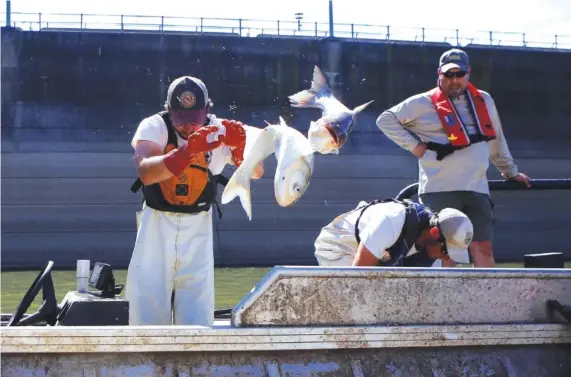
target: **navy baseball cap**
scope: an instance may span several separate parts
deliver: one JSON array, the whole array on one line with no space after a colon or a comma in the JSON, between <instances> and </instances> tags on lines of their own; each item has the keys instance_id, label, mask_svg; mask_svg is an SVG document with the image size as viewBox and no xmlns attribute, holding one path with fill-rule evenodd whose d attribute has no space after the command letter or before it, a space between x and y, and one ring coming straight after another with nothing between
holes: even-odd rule
<instances>
[{"instance_id":1,"label":"navy baseball cap","mask_svg":"<svg viewBox=\"0 0 571 377\"><path fill-rule=\"evenodd\" d=\"M210 102L205 84L200 79L189 76L184 76L176 79L171 83L168 89L166 103L170 113L171 118L175 126L193 124L204 125L206 121L207 111L207 106Z\"/></svg>"},{"instance_id":2,"label":"navy baseball cap","mask_svg":"<svg viewBox=\"0 0 571 377\"><path fill-rule=\"evenodd\" d=\"M470 64L468 54L462 50L458 49L450 49L442 54L440 58L439 67L443 73L447 71L452 68L458 68L466 71L470 68Z\"/></svg>"}]
</instances>

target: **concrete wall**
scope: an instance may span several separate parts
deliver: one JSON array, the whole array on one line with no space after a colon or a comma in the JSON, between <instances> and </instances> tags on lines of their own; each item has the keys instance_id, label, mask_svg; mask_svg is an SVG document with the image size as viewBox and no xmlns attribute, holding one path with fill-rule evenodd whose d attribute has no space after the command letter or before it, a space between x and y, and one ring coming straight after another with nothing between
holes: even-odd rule
<instances>
[{"instance_id":1,"label":"concrete wall","mask_svg":"<svg viewBox=\"0 0 571 377\"><path fill-rule=\"evenodd\" d=\"M314 64L336 74L333 83L336 93L350 107L375 99L361 118L340 156L317 156L315 175L305 196L294 208L279 208L272 197L272 169L274 157L270 157L264 178L253 185L253 219L250 224L237 201L223 206L224 218L216 221L215 254L219 266L294 264L314 264L312 245L319 228L340 212L352 208L359 200L390 196L417 179L416 159L386 139L373 123L380 112L408 96L434 86L437 58L449 45L340 41L276 38L244 38L216 36L55 32L25 32L2 28L2 267L38 267L51 258L59 268L81 258L106 261L120 267L128 264L135 238L135 212L139 207L141 198L128 190L136 176L129 141L140 119L161 109L168 82L184 73L203 77L214 100L217 115L239 119L251 125L264 126L264 120L275 122L280 114L294 127L306 131L310 120L320 116L316 110L292 110L286 96L308 86ZM495 96L509 144L520 169L534 178L571 178L571 53L466 47L474 66L473 83ZM571 259L571 240L562 233L571 227L571 195L567 192L495 192L497 216L496 254L499 260L521 260L525 252L563 251ZM489 178L500 178L493 166Z\"/></svg>"}]
</instances>

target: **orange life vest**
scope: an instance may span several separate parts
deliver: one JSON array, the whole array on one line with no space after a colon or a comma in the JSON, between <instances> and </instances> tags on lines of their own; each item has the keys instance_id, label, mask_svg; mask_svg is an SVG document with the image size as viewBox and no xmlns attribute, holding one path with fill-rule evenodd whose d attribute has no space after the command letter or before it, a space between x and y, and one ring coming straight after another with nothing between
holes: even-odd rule
<instances>
[{"instance_id":1,"label":"orange life vest","mask_svg":"<svg viewBox=\"0 0 571 377\"><path fill-rule=\"evenodd\" d=\"M478 126L479 134L471 137L468 134L465 127L459 117L452 102L444 92L438 87L434 88L429 92L433 105L434 105L450 143L455 147L464 147L476 142L483 141L487 141L495 139L496 135L484 98L473 84L467 83L467 97L470 104L470 108Z\"/></svg>"},{"instance_id":2,"label":"orange life vest","mask_svg":"<svg viewBox=\"0 0 571 377\"><path fill-rule=\"evenodd\" d=\"M183 213L196 213L209 210L212 203L216 204L217 188L217 182L225 185L227 180L224 176L213 176L208 168L209 154L205 153L195 156L179 176L175 176L160 182L144 186L138 178L130 189L135 193L142 186L144 200L147 206L156 210ZM165 154L178 147L176 132L167 111L159 113L167 126L168 134L168 140L164 152ZM219 216L222 215L217 205Z\"/></svg>"}]
</instances>

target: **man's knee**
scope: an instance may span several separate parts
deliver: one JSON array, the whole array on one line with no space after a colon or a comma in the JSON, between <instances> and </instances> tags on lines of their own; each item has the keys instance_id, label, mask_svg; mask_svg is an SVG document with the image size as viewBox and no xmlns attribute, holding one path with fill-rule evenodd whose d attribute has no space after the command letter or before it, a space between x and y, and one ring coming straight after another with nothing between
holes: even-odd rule
<instances>
[{"instance_id":1,"label":"man's knee","mask_svg":"<svg viewBox=\"0 0 571 377\"><path fill-rule=\"evenodd\" d=\"M488 242L490 246L482 246L483 248L487 248L491 251L491 243L493 239L494 231L494 212L493 203L488 195L479 193L470 193L465 198L466 205L464 212L469 217L473 224L474 230L473 242L478 242L483 244Z\"/></svg>"},{"instance_id":2,"label":"man's knee","mask_svg":"<svg viewBox=\"0 0 571 377\"><path fill-rule=\"evenodd\" d=\"M492 241L472 241L470 245L470 248L483 254L491 254L493 249L493 246Z\"/></svg>"},{"instance_id":3,"label":"man's knee","mask_svg":"<svg viewBox=\"0 0 571 377\"><path fill-rule=\"evenodd\" d=\"M493 257L493 248L492 241L472 241L472 242L469 247L470 252L474 256L479 256L489 258Z\"/></svg>"}]
</instances>

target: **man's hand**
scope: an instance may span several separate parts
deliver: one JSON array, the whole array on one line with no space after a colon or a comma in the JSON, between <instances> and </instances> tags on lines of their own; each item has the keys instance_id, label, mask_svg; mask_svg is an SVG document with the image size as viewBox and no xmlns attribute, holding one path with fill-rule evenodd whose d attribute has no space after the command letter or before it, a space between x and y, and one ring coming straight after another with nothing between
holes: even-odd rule
<instances>
[{"instance_id":1,"label":"man's hand","mask_svg":"<svg viewBox=\"0 0 571 377\"><path fill-rule=\"evenodd\" d=\"M220 135L220 140L223 145L230 147L233 161L235 165L239 167L243 161L244 156L243 155L245 147L246 141L246 134L243 123L233 120L228 120L224 119L221 123L226 129L225 135Z\"/></svg>"},{"instance_id":2,"label":"man's hand","mask_svg":"<svg viewBox=\"0 0 571 377\"><path fill-rule=\"evenodd\" d=\"M530 178L525 174L523 173L518 173L515 177L509 178L522 183L523 183L529 188L531 187L529 181Z\"/></svg>"},{"instance_id":3,"label":"man's hand","mask_svg":"<svg viewBox=\"0 0 571 377\"><path fill-rule=\"evenodd\" d=\"M235 166L239 167L242 163L244 158L243 153L244 153L244 149L242 148L236 147L232 149L231 150L232 160Z\"/></svg>"},{"instance_id":4,"label":"man's hand","mask_svg":"<svg viewBox=\"0 0 571 377\"><path fill-rule=\"evenodd\" d=\"M232 120L227 120L225 119L220 122L226 129L225 135L220 135L220 140L222 144L231 148L244 148L246 141L246 134L243 123L238 121Z\"/></svg>"},{"instance_id":5,"label":"man's hand","mask_svg":"<svg viewBox=\"0 0 571 377\"><path fill-rule=\"evenodd\" d=\"M174 150L165 155L163 159L163 163L168 170L175 176L179 176L190 163L191 160L194 155L211 151L221 145L221 142L214 140L209 143L209 139L212 138L211 134L218 132L219 128L216 126L208 126L202 127L190 135L187 141L187 144L180 148Z\"/></svg>"},{"instance_id":6,"label":"man's hand","mask_svg":"<svg viewBox=\"0 0 571 377\"><path fill-rule=\"evenodd\" d=\"M221 141L215 140L212 138L211 134L219 131L219 127L212 125L208 125L200 128L196 131L192 133L189 137L187 141L186 150L190 155L209 152L221 145ZM222 138L219 136L219 140Z\"/></svg>"},{"instance_id":7,"label":"man's hand","mask_svg":"<svg viewBox=\"0 0 571 377\"><path fill-rule=\"evenodd\" d=\"M427 149L427 147L425 143L419 142L417 146L411 151L412 154L418 158L422 158L425 153Z\"/></svg>"}]
</instances>

